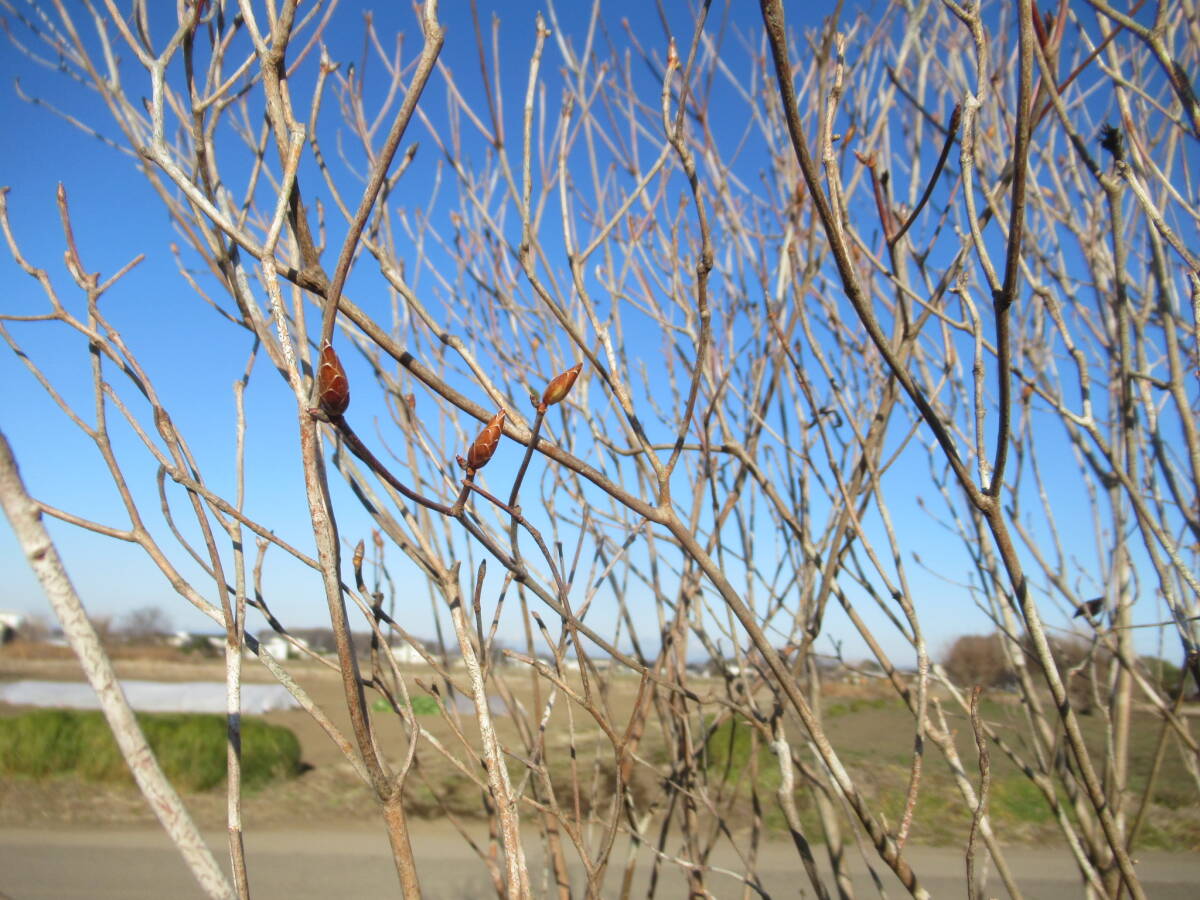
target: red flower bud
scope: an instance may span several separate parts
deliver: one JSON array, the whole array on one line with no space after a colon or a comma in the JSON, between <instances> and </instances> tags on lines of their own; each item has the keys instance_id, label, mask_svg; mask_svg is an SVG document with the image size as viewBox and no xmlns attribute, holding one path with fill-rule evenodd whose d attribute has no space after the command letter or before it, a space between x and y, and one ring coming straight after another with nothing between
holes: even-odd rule
<instances>
[{"instance_id":1,"label":"red flower bud","mask_svg":"<svg viewBox=\"0 0 1200 900\"><path fill-rule=\"evenodd\" d=\"M350 395L347 377L338 357L330 343L326 342L321 348L317 379L317 397L322 410L331 417L341 416L349 406Z\"/></svg>"},{"instance_id":2,"label":"red flower bud","mask_svg":"<svg viewBox=\"0 0 1200 900\"><path fill-rule=\"evenodd\" d=\"M582 369L582 361L573 367L555 377L548 385L537 408L542 411L547 407L563 400L571 389Z\"/></svg>"},{"instance_id":3,"label":"red flower bud","mask_svg":"<svg viewBox=\"0 0 1200 900\"><path fill-rule=\"evenodd\" d=\"M467 466L471 469L480 469L491 459L498 445L502 432L502 427L506 414L505 410L501 408L480 433L468 450L467 457Z\"/></svg>"}]
</instances>

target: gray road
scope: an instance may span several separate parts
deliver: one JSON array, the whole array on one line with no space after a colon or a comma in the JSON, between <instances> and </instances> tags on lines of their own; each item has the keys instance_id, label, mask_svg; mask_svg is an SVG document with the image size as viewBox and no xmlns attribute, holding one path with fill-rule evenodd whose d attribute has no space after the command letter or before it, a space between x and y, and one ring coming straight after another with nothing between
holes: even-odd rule
<instances>
[{"instance_id":1,"label":"gray road","mask_svg":"<svg viewBox=\"0 0 1200 900\"><path fill-rule=\"evenodd\" d=\"M202 896L161 830L117 829L0 830L0 897L16 900L153 900ZM399 892L384 834L367 823L347 830L307 829L300 822L295 830L250 833L246 839L253 898L260 900L397 897ZM494 896L482 866L462 840L442 825L419 823L414 842L426 897L435 900ZM1057 900L1082 895L1078 879L1064 851L1014 848L1007 855L1027 897ZM1148 895L1154 899L1200 897L1200 855L1145 853L1138 860ZM964 897L962 854L948 849L911 848L906 855L934 897ZM772 843L763 849L759 866L766 894L774 898L812 896L795 857L787 844ZM707 883L714 897L741 897L741 883L726 875L712 872ZM664 874L658 897L684 897L682 878L672 870ZM860 897L876 896L861 859L856 869ZM223 834L207 836L219 859L226 858ZM1008 896L994 879L989 883L987 896ZM895 882L886 881L888 896L899 897L905 893ZM648 865L639 872L640 889L635 896L644 896ZM615 895L619 872L608 879L606 895ZM721 857L712 864L736 868L732 859ZM618 843L613 860L624 860L624 843Z\"/></svg>"}]
</instances>

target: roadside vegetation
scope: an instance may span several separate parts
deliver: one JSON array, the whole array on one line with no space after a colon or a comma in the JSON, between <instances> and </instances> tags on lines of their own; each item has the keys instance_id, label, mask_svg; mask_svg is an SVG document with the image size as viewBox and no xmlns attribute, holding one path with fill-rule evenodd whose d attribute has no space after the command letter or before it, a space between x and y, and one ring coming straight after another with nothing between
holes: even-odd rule
<instances>
[{"instance_id":1,"label":"roadside vegetation","mask_svg":"<svg viewBox=\"0 0 1200 900\"><path fill-rule=\"evenodd\" d=\"M71 774L89 780L109 782L122 781L132 784L129 768L118 749L109 726L100 712L46 709L0 718L0 773L5 777L21 776L47 779ZM217 715L179 714L140 714L136 717L165 774L183 791L206 791L225 783L227 751L225 718ZM247 717L242 719L242 784L253 791L279 780L293 778L301 772L300 744L292 730Z\"/></svg>"}]
</instances>

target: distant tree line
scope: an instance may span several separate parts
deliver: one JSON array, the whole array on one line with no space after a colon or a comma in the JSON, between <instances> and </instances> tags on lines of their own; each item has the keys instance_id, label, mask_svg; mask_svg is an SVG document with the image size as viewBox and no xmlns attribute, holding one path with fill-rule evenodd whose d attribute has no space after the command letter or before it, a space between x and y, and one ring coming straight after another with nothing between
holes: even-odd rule
<instances>
[{"instance_id":1,"label":"distant tree line","mask_svg":"<svg viewBox=\"0 0 1200 900\"><path fill-rule=\"evenodd\" d=\"M986 689L1014 689L1017 683L1017 665L1031 665L1031 652L1027 638L1013 642L1007 641L999 631L984 635L976 634L959 636L944 653L943 667L947 676L959 686L979 685ZM1050 638L1052 651L1061 671L1067 674L1073 703L1084 713L1092 711L1096 692L1105 690L1114 661L1112 653L1103 646L1077 634ZM1176 695L1182 687L1183 672L1180 667L1167 660L1151 656L1141 656L1138 661L1150 683L1168 695ZM1025 657L1019 660L1012 655L1018 651Z\"/></svg>"}]
</instances>

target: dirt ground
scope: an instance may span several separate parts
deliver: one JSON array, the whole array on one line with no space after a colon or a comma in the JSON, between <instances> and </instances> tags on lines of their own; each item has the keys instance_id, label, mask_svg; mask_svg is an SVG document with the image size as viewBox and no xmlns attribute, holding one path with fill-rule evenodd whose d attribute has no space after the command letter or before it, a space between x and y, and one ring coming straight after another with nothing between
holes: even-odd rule
<instances>
[{"instance_id":1,"label":"dirt ground","mask_svg":"<svg viewBox=\"0 0 1200 900\"><path fill-rule=\"evenodd\" d=\"M199 897L198 889L133 786L90 783L64 777L45 780L0 778L0 899ZM244 810L248 860L255 898L359 897L396 896L397 882L376 804L325 733L303 710L268 713L266 720L290 727L300 740L306 770L299 778L246 795ZM414 817L414 839L427 897L470 898L492 893L482 863L443 817ZM1078 877L1064 849L1010 847L1009 860L1029 897L1060 897L1078 892ZM869 746L872 757L894 756L903 763L907 715L897 711L895 727L879 727L888 710L874 710L867 733L852 715L827 721L831 736L841 747ZM1150 897L1191 897L1200 881L1200 854L1139 853ZM936 896L962 892L963 858L961 847L909 847L914 868ZM219 661L126 660L116 661L121 678L164 680L221 680L224 668ZM346 734L350 734L339 673L315 663L290 664L296 679ZM768 895L796 896L800 871L793 846L777 837L764 842L759 865ZM0 651L0 680L23 678L78 680L81 676L73 659L15 659ZM188 808L208 837L218 859L227 858L223 833L226 811L223 791L186 795ZM399 723L382 716L379 742L386 755L397 756L404 747ZM742 885L736 877L713 871L709 885L714 897L742 896ZM628 847L622 837L614 853L614 874L605 895L614 890ZM271 682L270 675L251 662L245 669L246 681ZM853 865L865 891L871 889L867 864L857 856ZM742 870L736 858L716 857L710 864L736 872ZM478 804L478 794L468 790L461 794L463 804ZM465 824L487 846L478 821ZM639 867L639 879L649 878L649 858ZM659 895L679 895L668 879ZM18 713L21 708L0 706L0 715ZM880 737L895 733L894 748ZM618 688L612 702L626 702ZM992 895L1001 890L993 877ZM680 878L673 867L667 879Z\"/></svg>"},{"instance_id":2,"label":"dirt ground","mask_svg":"<svg viewBox=\"0 0 1200 900\"><path fill-rule=\"evenodd\" d=\"M203 897L162 832L154 829L0 829L0 896L16 900L152 900ZM253 831L247 836L248 869L255 900L314 900L331 897L371 898L400 896L383 831L356 827L334 829L299 826L281 830ZM465 900L493 895L481 864L457 835L441 823L421 822L414 828L414 847L426 900ZM1078 880L1065 853L1021 847L1008 855L1026 899L1057 900L1080 895ZM1153 853L1140 855L1138 866L1147 894L1157 900L1192 900L1200 883L1200 857ZM911 847L906 854L919 878L934 897L963 896L963 853L954 849ZM796 897L803 884L794 850L783 842L769 842L760 854L761 889L767 897ZM714 898L742 897L741 880L718 869L737 872L737 861L718 853L705 882ZM861 897L875 895L864 861L855 857L850 862ZM671 870L660 885L660 897L685 896L682 877ZM890 897L906 893L884 869L874 866ZM223 835L213 832L206 837L218 860L224 857ZM650 866L641 865L633 896L644 896ZM620 872L613 871L605 884L604 896L616 896ZM1007 896L993 876L984 897ZM615 856L623 861L626 846L619 844ZM544 885L535 885L535 896L547 895ZM538 859L534 850L530 870L538 872ZM827 870L823 856L819 857L820 868Z\"/></svg>"}]
</instances>

